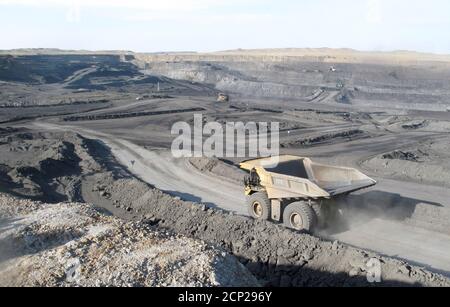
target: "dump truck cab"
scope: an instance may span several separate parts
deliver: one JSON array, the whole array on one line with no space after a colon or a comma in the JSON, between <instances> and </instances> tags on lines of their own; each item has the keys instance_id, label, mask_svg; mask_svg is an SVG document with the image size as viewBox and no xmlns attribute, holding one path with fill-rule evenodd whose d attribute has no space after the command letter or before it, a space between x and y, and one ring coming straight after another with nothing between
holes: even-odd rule
<instances>
[{"instance_id":1,"label":"dump truck cab","mask_svg":"<svg viewBox=\"0 0 450 307\"><path fill-rule=\"evenodd\" d=\"M375 185L377 182L355 169L351 168L330 166L316 163L309 158L285 155L274 157L257 159L245 161L240 164L241 168L250 172L245 181L245 191L249 214L253 217L259 219L265 219L282 222L287 226L294 229L311 231L316 227L325 223L327 212L332 211L332 200L339 196L348 194Z\"/></svg>"}]
</instances>

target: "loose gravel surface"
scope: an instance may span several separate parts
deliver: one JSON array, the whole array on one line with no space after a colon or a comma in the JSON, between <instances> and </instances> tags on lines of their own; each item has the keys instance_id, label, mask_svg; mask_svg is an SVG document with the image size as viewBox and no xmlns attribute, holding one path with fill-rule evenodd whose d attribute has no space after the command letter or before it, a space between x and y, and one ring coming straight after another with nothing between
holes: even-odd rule
<instances>
[{"instance_id":1,"label":"loose gravel surface","mask_svg":"<svg viewBox=\"0 0 450 307\"><path fill-rule=\"evenodd\" d=\"M338 242L327 242L305 234L296 233L273 224L255 221L247 218L209 209L202 205L183 202L157 190L148 190L145 197L153 196L148 203L146 219L134 222L126 222L104 214L85 204L71 203L48 204L16 199L0 193L0 244L1 248L0 269L0 285L7 286L259 286L450 286L450 279L404 262L346 246ZM373 271L374 263L380 266L381 283L369 283L366 276L376 276L377 271Z\"/></svg>"},{"instance_id":2,"label":"loose gravel surface","mask_svg":"<svg viewBox=\"0 0 450 307\"><path fill-rule=\"evenodd\" d=\"M259 286L258 282L237 259L221 249L201 241L155 229L147 224L131 222L124 222L116 218L101 214L88 205L75 203L46 204L16 199L0 193L0 286L7 286L152 286Z\"/></svg>"}]
</instances>

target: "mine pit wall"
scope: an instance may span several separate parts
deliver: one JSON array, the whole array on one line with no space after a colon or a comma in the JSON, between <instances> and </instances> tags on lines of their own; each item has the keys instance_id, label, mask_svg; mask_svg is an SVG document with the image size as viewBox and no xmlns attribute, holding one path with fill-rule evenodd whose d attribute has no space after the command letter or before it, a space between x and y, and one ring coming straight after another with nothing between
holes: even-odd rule
<instances>
[{"instance_id":1,"label":"mine pit wall","mask_svg":"<svg viewBox=\"0 0 450 307\"><path fill-rule=\"evenodd\" d=\"M175 233L192 237L220 246L234 255L266 286L305 286L309 287L322 286L439 286L450 285L450 281L444 277L426 271L417 267L410 266L403 262L345 246L337 242L327 242L312 236L295 232L269 222L253 220L245 217L212 209L202 205L185 202L174 198L158 190L150 189L144 197L151 200L145 207L145 222L157 227L166 229ZM374 257L382 262L382 283L372 284L367 282L367 262Z\"/></svg>"},{"instance_id":2,"label":"mine pit wall","mask_svg":"<svg viewBox=\"0 0 450 307\"><path fill-rule=\"evenodd\" d=\"M412 65L408 56L402 61L379 61L371 58L353 61L350 57L310 56L292 56L279 54L267 56L249 53L245 54L187 54L167 54L153 55L137 54L134 63L146 74L156 74L178 80L185 80L212 85L218 90L228 93L235 97L250 98L264 98L293 99L305 102L327 102L368 107L390 107L411 109L444 111L449 104L450 88L439 80L449 80L450 74L444 67L449 67L449 63L441 63L444 68L437 70L425 59ZM330 71L331 67L335 67L336 71Z\"/></svg>"}]
</instances>

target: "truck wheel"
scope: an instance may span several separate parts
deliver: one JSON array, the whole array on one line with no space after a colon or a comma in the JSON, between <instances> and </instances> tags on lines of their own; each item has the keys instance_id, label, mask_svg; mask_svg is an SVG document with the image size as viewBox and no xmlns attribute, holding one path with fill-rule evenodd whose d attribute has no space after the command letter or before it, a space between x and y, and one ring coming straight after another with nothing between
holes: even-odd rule
<instances>
[{"instance_id":1,"label":"truck wheel","mask_svg":"<svg viewBox=\"0 0 450 307\"><path fill-rule=\"evenodd\" d=\"M316 218L314 211L308 203L302 202L295 202L288 205L285 209L283 215L283 222L286 227L300 231L304 231L311 232L313 231L315 226Z\"/></svg>"},{"instance_id":2,"label":"truck wheel","mask_svg":"<svg viewBox=\"0 0 450 307\"><path fill-rule=\"evenodd\" d=\"M271 213L271 205L267 195L265 192L259 192L251 195L247 198L248 211L249 215L255 219L266 220L270 219Z\"/></svg>"}]
</instances>

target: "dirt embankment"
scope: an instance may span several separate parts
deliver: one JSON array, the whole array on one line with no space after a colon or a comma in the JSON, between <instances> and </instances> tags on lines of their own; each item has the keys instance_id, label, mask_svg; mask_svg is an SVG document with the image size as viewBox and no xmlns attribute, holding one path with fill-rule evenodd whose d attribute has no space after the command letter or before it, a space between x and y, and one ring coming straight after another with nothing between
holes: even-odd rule
<instances>
[{"instance_id":1,"label":"dirt embankment","mask_svg":"<svg viewBox=\"0 0 450 307\"><path fill-rule=\"evenodd\" d=\"M134 213L131 209L131 203L135 209L144 205L136 203L135 190L137 195L148 186L138 180L122 168L113 158L108 148L98 141L86 138L74 133L36 133L25 129L7 128L1 128L0 133L0 192L6 192L15 196L51 203L66 202L75 202L92 203L108 212L126 219L132 218Z\"/></svg>"},{"instance_id":2,"label":"dirt embankment","mask_svg":"<svg viewBox=\"0 0 450 307\"><path fill-rule=\"evenodd\" d=\"M351 141L363 138L367 138L370 137L370 134L360 129L351 129L353 130L348 130L317 135L303 138L298 140L294 140L281 143L281 147L283 148L298 147L296 146L306 147L336 142L336 141L341 142Z\"/></svg>"},{"instance_id":3,"label":"dirt embankment","mask_svg":"<svg viewBox=\"0 0 450 307\"><path fill-rule=\"evenodd\" d=\"M144 208L145 216L145 222L176 233L194 237L220 246L240 258L241 262L265 285L270 286L369 286L366 277L368 270L367 264L372 259L378 259L381 263L383 286L440 285L450 285L450 279L432 273L422 268L412 266L402 261L380 256L374 253L356 249L343 245L338 242L328 242L309 235L294 232L269 222L260 222L248 218L210 209L205 206L181 201L173 198L157 190L151 189L140 197L146 204Z\"/></svg>"},{"instance_id":4,"label":"dirt embankment","mask_svg":"<svg viewBox=\"0 0 450 307\"><path fill-rule=\"evenodd\" d=\"M243 183L246 173L235 166L231 164L228 164L216 158L211 159L205 158L190 158L189 161L195 168L202 172L221 177L222 178L230 180L234 182Z\"/></svg>"},{"instance_id":5,"label":"dirt embankment","mask_svg":"<svg viewBox=\"0 0 450 307\"><path fill-rule=\"evenodd\" d=\"M1 190L9 192L16 195L35 199L51 201L76 200L78 196L79 177L82 172L82 158L77 154L77 150L82 144L82 139L72 136L72 143L69 136L62 135L58 138L48 138L45 134L33 133L27 130L16 130L15 133L4 136L0 138L0 174Z\"/></svg>"},{"instance_id":6,"label":"dirt embankment","mask_svg":"<svg viewBox=\"0 0 450 307\"><path fill-rule=\"evenodd\" d=\"M190 108L188 109L169 110L163 111L154 111L142 112L111 114L92 115L86 116L75 116L65 117L63 121L83 121L100 120L115 119L130 118L146 116L154 116L158 115L177 114L181 113L200 112L206 110L203 108Z\"/></svg>"},{"instance_id":7,"label":"dirt embankment","mask_svg":"<svg viewBox=\"0 0 450 307\"><path fill-rule=\"evenodd\" d=\"M221 249L197 240L178 235L170 234L141 223L125 222L113 217L106 216L94 210L91 206L76 203L54 204L47 204L15 199L0 193L0 286L7 286L195 286L258 286L259 284L252 274L235 258Z\"/></svg>"},{"instance_id":8,"label":"dirt embankment","mask_svg":"<svg viewBox=\"0 0 450 307\"><path fill-rule=\"evenodd\" d=\"M146 201L146 217L143 221L127 223L112 217L105 216L87 205L66 203L50 205L14 199L0 195L2 257L0 265L1 274L0 283L4 285L55 286L161 286L169 285L216 286L249 286L258 284L276 286L450 286L450 281L441 276L403 262L345 246L337 242L326 242L308 235L295 233L271 223L254 221L244 217L232 215L206 208L201 205L183 202L154 189L149 189L140 199ZM368 264L373 258L381 262L382 284L367 283ZM226 252L231 253L258 278L258 282ZM34 271L31 276L24 272Z\"/></svg>"},{"instance_id":9,"label":"dirt embankment","mask_svg":"<svg viewBox=\"0 0 450 307\"><path fill-rule=\"evenodd\" d=\"M19 196L48 202L71 201L83 201L81 194L81 182L90 172L99 172L106 169L90 154L89 150L97 146L96 142L72 133L62 133L58 134L48 133L35 133L25 129L9 129L7 133L0 135L0 174L1 190Z\"/></svg>"},{"instance_id":10,"label":"dirt embankment","mask_svg":"<svg viewBox=\"0 0 450 307\"><path fill-rule=\"evenodd\" d=\"M444 138L434 141L423 142L414 147L403 148L376 156L363 162L362 166L380 176L425 183L448 187L450 186L450 169L449 138Z\"/></svg>"}]
</instances>

